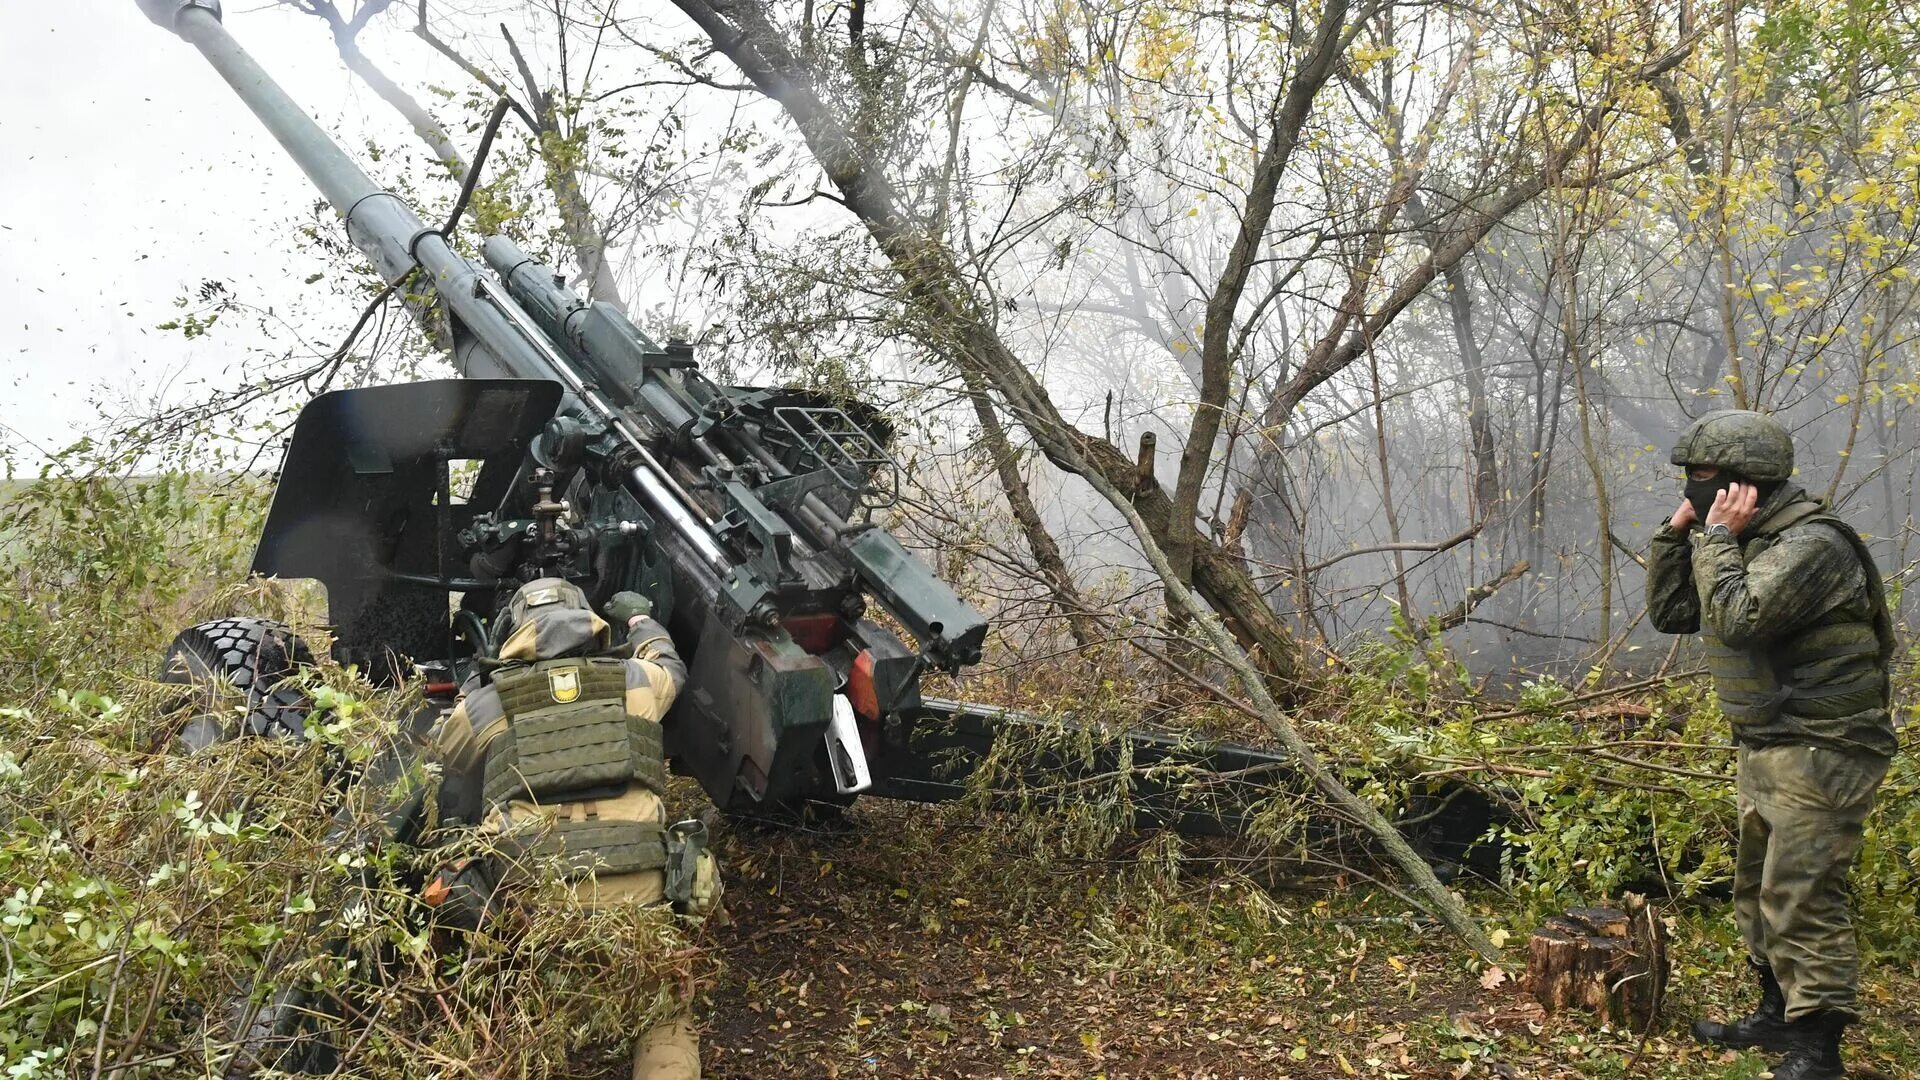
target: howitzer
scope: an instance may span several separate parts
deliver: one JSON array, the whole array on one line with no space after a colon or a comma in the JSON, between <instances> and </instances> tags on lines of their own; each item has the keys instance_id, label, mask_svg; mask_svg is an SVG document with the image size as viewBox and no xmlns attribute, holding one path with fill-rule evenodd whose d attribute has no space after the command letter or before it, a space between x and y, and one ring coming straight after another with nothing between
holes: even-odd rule
<instances>
[{"instance_id":1,"label":"howitzer","mask_svg":"<svg viewBox=\"0 0 1920 1080\"><path fill-rule=\"evenodd\" d=\"M647 594L691 665L689 682L668 722L668 754L725 808L788 804L811 797L852 794L869 774L864 747L918 714L920 673L978 662L988 624L870 516L897 499L898 472L885 447L891 432L872 410L793 390L721 386L703 375L685 343L657 344L610 304L585 301L503 235L485 238L483 270L403 201L370 180L238 45L221 23L218 0L138 0L148 16L196 46L338 211L352 240L386 282L435 296L450 322L453 362L462 379L338 391L315 398L298 417L252 567L255 573L324 582L339 659L391 674L424 663L457 676L470 658L486 651L497 608L522 580L557 573L581 582L597 605L622 588ZM916 640L912 647L865 615L871 600ZM478 470L463 500L451 482L457 462Z\"/></svg>"},{"instance_id":2,"label":"howitzer","mask_svg":"<svg viewBox=\"0 0 1920 1080\"><path fill-rule=\"evenodd\" d=\"M1019 712L921 698L920 676L978 662L988 624L870 516L896 500L900 473L886 449L892 431L873 409L795 390L722 386L703 375L686 343L657 344L610 304L584 301L505 236L485 237L476 266L402 200L373 183L239 46L221 24L219 0L136 0L149 18L195 45L343 217L348 236L387 283L435 297L448 322L457 379L334 391L305 406L288 445L252 570L325 583L337 658L389 677L424 668L430 692L448 693L495 644L499 608L520 582L552 573L580 582L597 608L620 589L646 594L689 664L689 680L665 722L666 750L675 770L695 776L717 805L733 811L795 811L815 801L841 805L857 792L918 802L953 799L1006 732L1034 732L1040 745L1058 725ZM1150 732L1101 733L1067 724L1069 737L1014 765L1014 784L1066 782L1125 777L1135 823L1203 833L1240 833L1259 802L1289 788L1295 773L1283 754ZM265 678L265 669L300 651L283 629L227 618L184 631L168 656L182 678L225 678L249 692L248 728L260 733L299 732L300 704ZM866 614L873 602L914 639L912 646ZM453 485L456 464L472 468L464 495ZM1436 846L1451 856L1468 845L1452 836ZM204 724L186 733L193 744L215 737Z\"/></svg>"}]
</instances>

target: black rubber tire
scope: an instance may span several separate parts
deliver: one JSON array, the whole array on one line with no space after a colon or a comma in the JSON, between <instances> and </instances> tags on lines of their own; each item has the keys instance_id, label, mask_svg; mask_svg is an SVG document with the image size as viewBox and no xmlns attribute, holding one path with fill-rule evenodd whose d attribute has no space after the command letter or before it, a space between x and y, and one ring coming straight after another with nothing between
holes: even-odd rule
<instances>
[{"instance_id":1,"label":"black rubber tire","mask_svg":"<svg viewBox=\"0 0 1920 1080\"><path fill-rule=\"evenodd\" d=\"M239 734L302 739L311 706L304 692L285 677L315 662L309 648L283 624L265 619L233 617L204 622L180 632L165 653L160 678L163 683L202 688L185 696L175 705L175 711L195 710L178 731L178 742L190 753ZM222 684L238 690L246 697L246 713L240 732L233 731L232 712L226 705Z\"/></svg>"},{"instance_id":2,"label":"black rubber tire","mask_svg":"<svg viewBox=\"0 0 1920 1080\"><path fill-rule=\"evenodd\" d=\"M335 1071L338 1054L320 1023L312 996L294 988L279 988L266 1001L255 1006L243 998L234 1000L229 1010L229 1024L235 1028L247 1025L223 1074L229 1080L244 1080L267 1070L296 1074L322 1074Z\"/></svg>"}]
</instances>

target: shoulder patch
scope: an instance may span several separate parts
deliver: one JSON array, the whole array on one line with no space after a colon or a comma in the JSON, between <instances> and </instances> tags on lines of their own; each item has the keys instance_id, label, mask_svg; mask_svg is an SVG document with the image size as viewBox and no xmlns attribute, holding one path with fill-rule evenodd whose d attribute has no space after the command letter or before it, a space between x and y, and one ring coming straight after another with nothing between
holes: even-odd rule
<instances>
[{"instance_id":1,"label":"shoulder patch","mask_svg":"<svg viewBox=\"0 0 1920 1080\"><path fill-rule=\"evenodd\" d=\"M536 590L531 590L523 594L524 605L528 608L538 607L560 602L563 598L562 591L559 587L549 587Z\"/></svg>"}]
</instances>

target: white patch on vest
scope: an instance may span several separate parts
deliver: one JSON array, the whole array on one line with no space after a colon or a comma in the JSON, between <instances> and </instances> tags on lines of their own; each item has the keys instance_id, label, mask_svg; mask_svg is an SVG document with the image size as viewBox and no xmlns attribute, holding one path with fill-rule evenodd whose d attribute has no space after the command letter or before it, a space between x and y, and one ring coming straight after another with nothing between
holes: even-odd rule
<instances>
[{"instance_id":1,"label":"white patch on vest","mask_svg":"<svg viewBox=\"0 0 1920 1080\"><path fill-rule=\"evenodd\" d=\"M580 690L577 670L569 668L549 671L549 681L551 697L557 703L570 703L578 698Z\"/></svg>"}]
</instances>

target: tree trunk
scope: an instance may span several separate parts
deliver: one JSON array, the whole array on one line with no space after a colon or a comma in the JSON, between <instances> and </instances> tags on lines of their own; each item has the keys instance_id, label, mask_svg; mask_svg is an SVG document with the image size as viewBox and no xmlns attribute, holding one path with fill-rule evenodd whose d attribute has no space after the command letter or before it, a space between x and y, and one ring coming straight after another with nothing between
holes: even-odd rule
<instances>
[{"instance_id":1,"label":"tree trunk","mask_svg":"<svg viewBox=\"0 0 1920 1080\"><path fill-rule=\"evenodd\" d=\"M1238 230L1216 287L1208 298L1202 332L1200 394L1181 459L1168 526L1168 555L1180 580L1189 582L1197 537L1199 503L1211 466L1231 387L1232 368L1238 355L1231 342L1235 316L1252 272L1265 245L1277 191L1319 89L1329 80L1342 50L1347 10L1346 0L1329 0L1321 12L1310 50L1301 59L1280 100L1276 101L1266 141L1255 163Z\"/></svg>"},{"instance_id":2,"label":"tree trunk","mask_svg":"<svg viewBox=\"0 0 1920 1080\"><path fill-rule=\"evenodd\" d=\"M1410 625L1414 617L1407 582L1404 554L1400 547L1402 540L1398 514L1394 504L1392 473L1381 383L1377 355L1369 348L1368 355L1375 426L1377 461L1383 510L1387 522L1399 617Z\"/></svg>"},{"instance_id":3,"label":"tree trunk","mask_svg":"<svg viewBox=\"0 0 1920 1080\"><path fill-rule=\"evenodd\" d=\"M972 388L969 394L985 443L1009 506L1026 540L1040 572L1055 597L1055 603L1067 622L1070 634L1078 645L1085 646L1097 639L1098 634L1057 544L1042 521L1025 479L1020 473L1015 453L990 399L983 389Z\"/></svg>"},{"instance_id":4,"label":"tree trunk","mask_svg":"<svg viewBox=\"0 0 1920 1080\"><path fill-rule=\"evenodd\" d=\"M1666 927L1651 904L1641 901L1629 911L1607 908L1579 908L1548 919L1529 940L1527 971L1522 984L1550 1015L1575 1008L1593 1012L1601 1023L1634 1031L1647 1031L1659 1008L1669 974Z\"/></svg>"},{"instance_id":5,"label":"tree trunk","mask_svg":"<svg viewBox=\"0 0 1920 1080\"><path fill-rule=\"evenodd\" d=\"M1504 517L1504 500L1498 474L1496 443L1491 422L1483 357L1474 330L1469 279L1462 264L1457 262L1446 269L1447 298L1456 345L1460 352L1463 380L1468 398L1469 445L1472 461L1471 489L1474 500L1474 521L1495 521Z\"/></svg>"},{"instance_id":6,"label":"tree trunk","mask_svg":"<svg viewBox=\"0 0 1920 1080\"><path fill-rule=\"evenodd\" d=\"M463 177L467 169L466 160L445 130L425 108L360 51L356 40L341 37L337 27L335 32L337 49L345 65L384 101L405 119L416 134L451 175L457 178Z\"/></svg>"},{"instance_id":7,"label":"tree trunk","mask_svg":"<svg viewBox=\"0 0 1920 1080\"><path fill-rule=\"evenodd\" d=\"M606 239L593 215L590 204L580 188L577 171L561 164L569 151L556 148L545 155L549 188L554 195L568 242L573 247L577 265L587 282L591 299L608 303L625 313L626 307L606 252ZM552 117L542 116L542 122L550 126L539 134L544 150L553 144L565 141L552 126Z\"/></svg>"}]
</instances>

